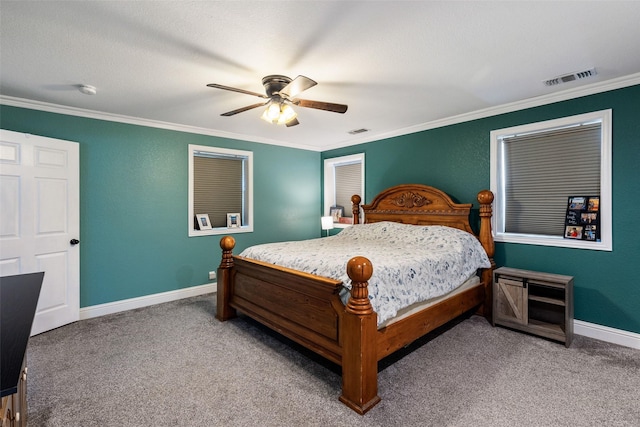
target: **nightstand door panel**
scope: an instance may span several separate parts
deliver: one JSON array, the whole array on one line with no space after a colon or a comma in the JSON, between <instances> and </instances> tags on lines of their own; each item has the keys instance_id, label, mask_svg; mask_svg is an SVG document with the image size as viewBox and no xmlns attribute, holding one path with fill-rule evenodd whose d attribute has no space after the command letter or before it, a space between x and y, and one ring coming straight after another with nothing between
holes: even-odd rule
<instances>
[{"instance_id":1,"label":"nightstand door panel","mask_svg":"<svg viewBox=\"0 0 640 427\"><path fill-rule=\"evenodd\" d=\"M525 285L523 280L512 279L503 277L499 277L497 283L497 289L495 315L497 321L503 321L526 325L528 322L528 308Z\"/></svg>"}]
</instances>

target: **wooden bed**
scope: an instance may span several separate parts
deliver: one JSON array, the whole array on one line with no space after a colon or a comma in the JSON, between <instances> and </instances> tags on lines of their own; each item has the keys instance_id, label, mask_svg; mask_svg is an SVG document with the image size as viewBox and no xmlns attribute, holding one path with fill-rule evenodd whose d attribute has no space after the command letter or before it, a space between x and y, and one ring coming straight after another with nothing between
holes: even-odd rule
<instances>
[{"instance_id":1,"label":"wooden bed","mask_svg":"<svg viewBox=\"0 0 640 427\"><path fill-rule=\"evenodd\" d=\"M221 238L222 258L218 271L217 294L217 319L224 321L236 316L238 310L342 367L342 386L341 401L360 414L364 414L380 401L377 390L378 361L449 321L471 310L490 318L494 246L491 229L492 202L494 197L490 191L482 190L477 197L480 207L480 231L478 237L492 264L491 268L481 270L479 284L378 330L377 317L369 301L367 286L374 267L367 258L356 256L347 262L347 272L352 284L351 294L346 305L340 300L341 281L309 274L280 266L232 255L235 241L230 235ZM364 214L364 223L388 221L422 225L446 225L473 233L469 220L472 204L456 204L444 192L429 186L412 184L392 187L382 192L368 205L360 205L361 199L358 195L352 196L354 224L360 223L360 206Z\"/></svg>"}]
</instances>

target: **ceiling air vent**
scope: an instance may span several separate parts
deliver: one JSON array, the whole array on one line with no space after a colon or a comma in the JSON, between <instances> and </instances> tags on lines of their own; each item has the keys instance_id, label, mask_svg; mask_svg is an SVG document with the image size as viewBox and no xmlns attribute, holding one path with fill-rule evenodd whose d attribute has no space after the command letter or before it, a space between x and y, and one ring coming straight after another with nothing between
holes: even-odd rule
<instances>
[{"instance_id":1,"label":"ceiling air vent","mask_svg":"<svg viewBox=\"0 0 640 427\"><path fill-rule=\"evenodd\" d=\"M597 75L595 68L579 72L572 73L560 76L550 79L544 81L545 86L552 86L573 81L588 78Z\"/></svg>"},{"instance_id":2,"label":"ceiling air vent","mask_svg":"<svg viewBox=\"0 0 640 427\"><path fill-rule=\"evenodd\" d=\"M369 131L369 129L361 128L362 129L357 129L349 131L348 133L354 135L362 133Z\"/></svg>"}]
</instances>

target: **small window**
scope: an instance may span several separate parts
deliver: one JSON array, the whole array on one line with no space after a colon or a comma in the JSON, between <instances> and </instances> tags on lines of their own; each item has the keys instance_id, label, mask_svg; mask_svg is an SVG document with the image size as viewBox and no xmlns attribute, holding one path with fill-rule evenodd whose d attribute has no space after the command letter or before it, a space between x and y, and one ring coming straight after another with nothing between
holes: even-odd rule
<instances>
[{"instance_id":1,"label":"small window","mask_svg":"<svg viewBox=\"0 0 640 427\"><path fill-rule=\"evenodd\" d=\"M324 211L323 215L331 215L331 207L336 206L343 208L342 216L346 218L353 218L351 198L354 194L359 194L364 201L364 153L354 155L346 156L328 159L324 160Z\"/></svg>"},{"instance_id":2,"label":"small window","mask_svg":"<svg viewBox=\"0 0 640 427\"><path fill-rule=\"evenodd\" d=\"M253 232L252 183L252 152L193 145L189 145L189 236L194 236L249 232ZM199 227L195 217L207 214L210 224L206 227ZM234 220L229 226L229 218Z\"/></svg>"},{"instance_id":3,"label":"small window","mask_svg":"<svg viewBox=\"0 0 640 427\"><path fill-rule=\"evenodd\" d=\"M498 130L491 132L491 188L495 195L494 222L495 238L496 242L504 242L603 250L612 250L611 165L611 109L582 115ZM600 242L564 239L565 223L569 197L582 195L600 196Z\"/></svg>"}]
</instances>

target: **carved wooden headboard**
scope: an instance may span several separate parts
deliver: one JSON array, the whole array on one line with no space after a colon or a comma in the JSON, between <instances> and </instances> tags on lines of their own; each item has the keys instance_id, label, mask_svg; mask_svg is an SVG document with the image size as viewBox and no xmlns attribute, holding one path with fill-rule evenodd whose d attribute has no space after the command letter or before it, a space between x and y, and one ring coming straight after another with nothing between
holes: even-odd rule
<instances>
[{"instance_id":1,"label":"carved wooden headboard","mask_svg":"<svg viewBox=\"0 0 640 427\"><path fill-rule=\"evenodd\" d=\"M360 207L364 213L364 223L371 223L383 221L392 221L417 225L443 225L461 229L475 235L470 225L469 216L472 204L455 204L448 195L440 190L429 186L418 184L408 184L395 186L385 190L376 196L370 204L360 206L361 198L357 195L352 196L354 224L360 223ZM495 248L491 227L493 193L488 190L482 190L478 194L480 225L478 239L485 250L491 263L491 268L482 269L480 274L485 287L485 296L484 315L491 317L492 286Z\"/></svg>"},{"instance_id":2,"label":"carved wooden headboard","mask_svg":"<svg viewBox=\"0 0 640 427\"><path fill-rule=\"evenodd\" d=\"M370 204L361 206L364 213L364 223L371 223L383 221L390 221L418 225L444 225L464 230L474 234L469 221L469 216L472 204L455 204L448 195L440 190L426 185L416 184L406 184L392 187L385 190L376 196ZM354 223L360 223L358 206L361 200L360 196L352 196Z\"/></svg>"}]
</instances>

